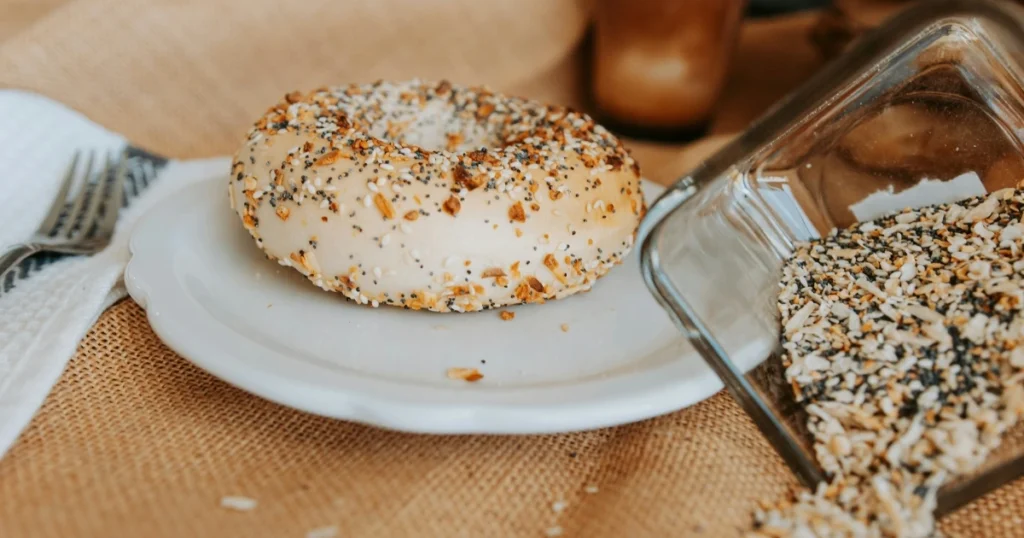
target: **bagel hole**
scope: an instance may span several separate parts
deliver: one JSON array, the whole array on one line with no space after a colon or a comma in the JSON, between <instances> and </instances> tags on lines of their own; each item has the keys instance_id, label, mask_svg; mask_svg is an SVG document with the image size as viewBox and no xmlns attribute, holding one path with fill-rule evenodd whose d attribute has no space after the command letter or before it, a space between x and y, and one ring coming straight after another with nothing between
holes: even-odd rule
<instances>
[{"instance_id":1,"label":"bagel hole","mask_svg":"<svg viewBox=\"0 0 1024 538\"><path fill-rule=\"evenodd\" d=\"M374 137L404 146L416 146L429 151L448 151L460 153L482 149L499 149L506 146L501 122L495 113L480 118L474 110L457 104L450 98L430 99L422 107L417 103L404 103L397 94L389 97L388 102L380 107L381 112L374 117L365 118L370 121L367 131Z\"/></svg>"}]
</instances>

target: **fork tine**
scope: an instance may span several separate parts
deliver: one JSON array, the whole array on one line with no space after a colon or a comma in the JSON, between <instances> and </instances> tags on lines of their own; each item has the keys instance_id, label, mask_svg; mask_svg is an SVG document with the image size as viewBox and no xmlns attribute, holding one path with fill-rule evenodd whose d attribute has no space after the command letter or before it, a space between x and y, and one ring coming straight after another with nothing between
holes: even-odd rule
<instances>
[{"instance_id":1,"label":"fork tine","mask_svg":"<svg viewBox=\"0 0 1024 538\"><path fill-rule=\"evenodd\" d=\"M69 210L64 221L55 231L57 235L70 236L76 228L75 224L80 214L88 192L92 168L95 158L95 152L90 152L85 169L84 178L81 182L81 187L73 202L72 206Z\"/></svg>"},{"instance_id":2,"label":"fork tine","mask_svg":"<svg viewBox=\"0 0 1024 538\"><path fill-rule=\"evenodd\" d=\"M128 150L125 149L121 157L124 163L125 175L125 198L126 206L128 201L134 199L139 195L140 191L138 184L138 164L131 161L128 154Z\"/></svg>"},{"instance_id":3,"label":"fork tine","mask_svg":"<svg viewBox=\"0 0 1024 538\"><path fill-rule=\"evenodd\" d=\"M97 227L96 236L105 238L112 236L115 228L119 212L125 201L125 188L127 169L127 164L126 153L123 152L118 162L113 183L107 196L105 196L104 213L102 220L98 223Z\"/></svg>"},{"instance_id":4,"label":"fork tine","mask_svg":"<svg viewBox=\"0 0 1024 538\"><path fill-rule=\"evenodd\" d=\"M156 172L152 163L148 161L144 161L144 173L142 176L142 180L143 188L147 188L150 182L155 176Z\"/></svg>"},{"instance_id":5,"label":"fork tine","mask_svg":"<svg viewBox=\"0 0 1024 538\"><path fill-rule=\"evenodd\" d=\"M79 226L77 235L81 237L89 237L93 230L94 225L97 223L100 210L106 197L112 163L109 153L104 152L103 158L103 166L95 181L88 181L92 186L88 206L81 219L81 225Z\"/></svg>"},{"instance_id":6,"label":"fork tine","mask_svg":"<svg viewBox=\"0 0 1024 538\"><path fill-rule=\"evenodd\" d=\"M58 192L53 201L48 213L41 224L38 229L38 233L42 235L48 235L53 232L60 216L67 204L67 199L69 191L75 177L75 171L81 155L81 151L76 151L59 188Z\"/></svg>"}]
</instances>

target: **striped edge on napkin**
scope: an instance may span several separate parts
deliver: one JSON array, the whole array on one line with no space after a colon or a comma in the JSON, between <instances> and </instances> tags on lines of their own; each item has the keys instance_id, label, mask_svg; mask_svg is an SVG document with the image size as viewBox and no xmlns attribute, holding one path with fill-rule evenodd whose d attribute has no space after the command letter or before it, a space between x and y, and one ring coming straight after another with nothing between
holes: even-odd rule
<instances>
[{"instance_id":1,"label":"striped edge on napkin","mask_svg":"<svg viewBox=\"0 0 1024 538\"><path fill-rule=\"evenodd\" d=\"M12 280L1 284L6 290L0 297L0 458L5 454L42 404L88 329L108 306L127 295L120 279L129 257L128 239L138 218L162 198L189 183L225 173L230 162L227 157L187 161L166 160L129 146L126 141L65 106L38 95L16 90L2 90L0 98L0 160L0 246L6 247L29 238L45 215L76 149L106 151L115 155L126 149L129 157L129 205L121 211L114 239L104 251L90 257L46 257L24 261ZM131 357L104 357L100 360L131 360Z\"/></svg>"}]
</instances>

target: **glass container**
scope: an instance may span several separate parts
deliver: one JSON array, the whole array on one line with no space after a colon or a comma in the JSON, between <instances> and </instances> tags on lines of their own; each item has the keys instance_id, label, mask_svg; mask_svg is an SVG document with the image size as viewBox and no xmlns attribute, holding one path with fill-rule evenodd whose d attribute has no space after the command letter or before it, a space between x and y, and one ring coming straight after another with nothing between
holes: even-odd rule
<instances>
[{"instance_id":1,"label":"glass container","mask_svg":"<svg viewBox=\"0 0 1024 538\"><path fill-rule=\"evenodd\" d=\"M939 0L921 2L862 37L847 51L765 115L738 138L696 168L654 201L641 229L643 273L653 294L800 479L812 487L827 477L816 461L802 407L795 402L779 359L780 330L776 302L781 267L798 243L822 236L832 230L909 206L948 202L1018 184L1024 177L1024 9L1017 5L975 0ZM945 485L938 496L940 516L1024 473L1024 428L1018 427L1005 434L1003 442L976 473Z\"/></svg>"}]
</instances>

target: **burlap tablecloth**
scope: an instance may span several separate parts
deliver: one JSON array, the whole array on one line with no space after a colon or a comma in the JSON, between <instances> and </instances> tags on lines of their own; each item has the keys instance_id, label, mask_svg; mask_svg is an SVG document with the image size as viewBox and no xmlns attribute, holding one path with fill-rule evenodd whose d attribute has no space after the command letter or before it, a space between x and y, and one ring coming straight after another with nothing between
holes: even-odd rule
<instances>
[{"instance_id":1,"label":"burlap tablecloth","mask_svg":"<svg viewBox=\"0 0 1024 538\"><path fill-rule=\"evenodd\" d=\"M163 346L152 333L140 308L129 300L117 304L99 319L34 421L0 465L0 537L99 536L304 536L308 530L336 524L340 536L540 536L556 525L569 537L736 535L747 526L756 501L784 495L797 482L732 399L723 393L691 408L641 423L586 433L544 436L426 436L395 433L307 415L253 397L205 374ZM586 3L569 0L307 2L166 0L6 0L0 4L0 86L32 89L61 100L144 147L172 156L195 157L229 153L252 118L285 91L353 80L441 76L583 107L587 17ZM709 138L686 147L631 142L647 176L667 184L811 72L820 63L805 36L814 13L746 24L734 74ZM945 518L944 531L961 536L1023 536L1024 482L1016 482ZM239 513L219 507L223 495L243 495L259 500L255 511ZM568 503L559 513L552 506L557 500Z\"/></svg>"}]
</instances>

